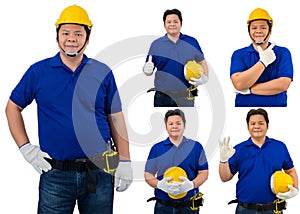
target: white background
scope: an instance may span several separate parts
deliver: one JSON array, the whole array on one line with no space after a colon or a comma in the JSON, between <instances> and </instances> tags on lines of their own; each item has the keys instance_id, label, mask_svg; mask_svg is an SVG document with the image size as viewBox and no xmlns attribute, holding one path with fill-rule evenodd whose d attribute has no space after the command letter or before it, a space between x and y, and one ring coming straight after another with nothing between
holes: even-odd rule
<instances>
[{"instance_id":1,"label":"white background","mask_svg":"<svg viewBox=\"0 0 300 214\"><path fill-rule=\"evenodd\" d=\"M294 80L288 91L288 108L267 108L270 119L270 124L268 136L281 140L286 143L296 167L299 172L300 161L299 157L300 145L298 141L298 127L294 125L299 122L299 105L297 92L299 88L298 78L300 50L298 45L299 31L297 27L300 19L296 1L262 0L243 1L237 0L211 0L207 1L195 0L186 1L164 0L141 1L135 0L123 1L119 0L103 1L66 1L53 0L49 1L28 0L24 1L10 0L1 6L0 16L2 30L0 35L1 47L1 69L2 77L0 81L0 123L1 131L0 154L1 165L0 188L2 197L0 209L2 213L36 213L38 197L38 187L39 175L23 158L14 143L8 129L5 114L5 107L11 91L31 64L37 61L54 55L58 50L55 38L55 22L64 8L75 3L86 9L94 25L89 45L85 53L90 57L94 57L105 48L127 38L146 35L162 35L166 32L163 27L162 16L166 9L177 8L181 10L183 17L182 33L193 36L198 40L208 62L217 76L225 98L226 102L217 108L224 109L225 121L219 121L225 126L220 133L215 133L218 137L230 135L232 144L234 145L248 138L245 119L248 108L234 108L234 95L229 77L230 58L233 50L250 45L250 40L247 33L246 21L251 11L257 7L261 7L269 11L274 20L273 32L270 41L282 46L288 47L292 54L294 65ZM205 204L200 213L234 213L235 205L228 206L227 202L235 198L236 176L231 182L223 183L219 180L218 169L219 156L216 145L214 151L208 155L210 171L209 178L199 190L205 194ZM126 111L126 117L129 130L129 137L134 134L147 135L154 126L163 128L162 116L167 109L153 109L152 104L153 94L139 93ZM136 167L135 172L135 180L127 191L115 194L114 207L114 214L135 212L153 213L154 202L146 203L147 199L153 196L153 190L142 179L142 167ZM204 86L196 102L198 115L187 115L187 137L195 138L207 147L206 143L210 134L218 124L212 124L212 118L211 93L206 91ZM114 68L115 77L119 88L135 75L140 74L144 61L144 56L140 56L133 59L127 59ZM146 159L151 145L159 140L164 139L165 135L163 129L153 142L145 142L131 141L131 155L134 162L143 163ZM37 130L36 107L34 103L24 110L24 117L28 133L33 144L38 144ZM288 200L288 208L285 213L293 214L298 213L298 197ZM197 135L189 136L188 129L197 126ZM149 122L152 118L157 118L154 122ZM192 121L201 121L196 124ZM149 76L148 81L153 81Z\"/></svg>"}]
</instances>

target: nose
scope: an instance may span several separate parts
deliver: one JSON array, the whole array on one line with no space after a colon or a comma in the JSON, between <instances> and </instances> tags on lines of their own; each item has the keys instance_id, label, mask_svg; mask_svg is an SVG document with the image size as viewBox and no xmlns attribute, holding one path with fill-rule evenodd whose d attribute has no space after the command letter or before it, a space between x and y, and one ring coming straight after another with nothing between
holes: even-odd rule
<instances>
[{"instance_id":1,"label":"nose","mask_svg":"<svg viewBox=\"0 0 300 214\"><path fill-rule=\"evenodd\" d=\"M69 42L75 42L76 41L75 38L70 36L67 40Z\"/></svg>"}]
</instances>

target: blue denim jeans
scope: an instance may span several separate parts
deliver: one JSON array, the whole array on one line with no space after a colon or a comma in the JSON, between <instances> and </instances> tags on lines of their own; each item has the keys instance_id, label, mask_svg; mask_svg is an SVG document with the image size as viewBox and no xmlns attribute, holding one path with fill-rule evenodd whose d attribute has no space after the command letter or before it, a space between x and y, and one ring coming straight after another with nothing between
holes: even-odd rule
<instances>
[{"instance_id":1,"label":"blue denim jeans","mask_svg":"<svg viewBox=\"0 0 300 214\"><path fill-rule=\"evenodd\" d=\"M197 214L200 212L197 210L192 210L188 207L177 208L170 206L166 206L158 202L156 202L154 210L154 214Z\"/></svg>"},{"instance_id":2,"label":"blue denim jeans","mask_svg":"<svg viewBox=\"0 0 300 214\"><path fill-rule=\"evenodd\" d=\"M240 205L237 205L236 212L236 214L274 214L272 210L262 211L251 210L247 209Z\"/></svg>"},{"instance_id":3,"label":"blue denim jeans","mask_svg":"<svg viewBox=\"0 0 300 214\"><path fill-rule=\"evenodd\" d=\"M154 99L154 107L194 107L194 100L187 100L187 98L185 97L180 97L176 98L176 100L173 99L167 95L163 94L164 93L155 92Z\"/></svg>"},{"instance_id":4,"label":"blue denim jeans","mask_svg":"<svg viewBox=\"0 0 300 214\"><path fill-rule=\"evenodd\" d=\"M72 214L77 201L79 212L82 214L97 214L102 213L109 214L113 213L113 207L114 187L113 178L111 175L100 170L92 170L96 180L96 193L89 193L87 188L88 176L87 172L65 171L55 169L42 174L40 178L38 212L40 214Z\"/></svg>"}]
</instances>

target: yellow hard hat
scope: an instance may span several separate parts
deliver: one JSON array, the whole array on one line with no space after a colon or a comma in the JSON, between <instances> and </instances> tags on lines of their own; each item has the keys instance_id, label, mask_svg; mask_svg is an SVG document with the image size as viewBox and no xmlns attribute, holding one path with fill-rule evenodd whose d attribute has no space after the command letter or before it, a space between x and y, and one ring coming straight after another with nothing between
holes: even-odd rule
<instances>
[{"instance_id":1,"label":"yellow hard hat","mask_svg":"<svg viewBox=\"0 0 300 214\"><path fill-rule=\"evenodd\" d=\"M282 171L276 171L271 177L271 181L270 181L272 192L277 195L280 192L285 192L289 191L288 185L293 185L293 181L291 176L287 174Z\"/></svg>"},{"instance_id":2,"label":"yellow hard hat","mask_svg":"<svg viewBox=\"0 0 300 214\"><path fill-rule=\"evenodd\" d=\"M171 183L175 181L178 182L182 182L182 180L178 178L180 177L178 176L182 176L186 178L187 178L187 174L186 174L185 170L184 170L180 167L171 167L167 169L164 174L164 178L171 177L173 178L169 181L167 182ZM176 195L168 194L169 196L170 197L174 199L179 199L184 197L187 193L188 192L184 192L184 193L179 194L175 196Z\"/></svg>"},{"instance_id":3,"label":"yellow hard hat","mask_svg":"<svg viewBox=\"0 0 300 214\"><path fill-rule=\"evenodd\" d=\"M91 22L87 13L83 8L75 4L73 5L68 7L63 10L59 18L56 22L55 24L57 28L60 24L67 24L69 23L85 25L89 27L90 29L92 26L92 22Z\"/></svg>"},{"instance_id":4,"label":"yellow hard hat","mask_svg":"<svg viewBox=\"0 0 300 214\"><path fill-rule=\"evenodd\" d=\"M267 11L261 8L257 8L255 9L251 12L247 21L247 23L248 25L251 21L263 19L261 20L267 20L272 26L273 24L273 19L272 19Z\"/></svg>"},{"instance_id":5,"label":"yellow hard hat","mask_svg":"<svg viewBox=\"0 0 300 214\"><path fill-rule=\"evenodd\" d=\"M186 80L190 81L190 78L194 78L199 79L201 76L200 72L204 73L204 70L202 66L198 63L194 61L188 61L185 66L184 69L184 73Z\"/></svg>"}]
</instances>

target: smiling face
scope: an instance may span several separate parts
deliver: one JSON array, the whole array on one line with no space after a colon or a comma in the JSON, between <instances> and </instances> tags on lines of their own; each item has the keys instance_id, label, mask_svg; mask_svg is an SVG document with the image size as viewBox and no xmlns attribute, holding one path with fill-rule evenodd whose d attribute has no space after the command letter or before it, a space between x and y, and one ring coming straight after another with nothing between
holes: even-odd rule
<instances>
[{"instance_id":1,"label":"smiling face","mask_svg":"<svg viewBox=\"0 0 300 214\"><path fill-rule=\"evenodd\" d=\"M251 22L249 28L249 34L253 42L258 44L260 43L267 42L270 36L271 32L270 33L270 28L266 20L255 20Z\"/></svg>"},{"instance_id":2,"label":"smiling face","mask_svg":"<svg viewBox=\"0 0 300 214\"><path fill-rule=\"evenodd\" d=\"M255 141L260 141L265 139L268 128L267 122L266 121L263 115L259 114L251 115L248 123L248 130L251 136L251 138L257 140Z\"/></svg>"},{"instance_id":3,"label":"smiling face","mask_svg":"<svg viewBox=\"0 0 300 214\"><path fill-rule=\"evenodd\" d=\"M164 26L167 32L167 34L173 37L179 37L181 28L182 27L181 22L177 14L171 14L166 16L166 19L164 23Z\"/></svg>"},{"instance_id":4,"label":"smiling face","mask_svg":"<svg viewBox=\"0 0 300 214\"><path fill-rule=\"evenodd\" d=\"M169 137L175 139L180 138L184 135L183 134L185 127L184 123L181 116L177 115L171 115L173 116L169 116L166 122L166 129L169 136Z\"/></svg>"},{"instance_id":5,"label":"smiling face","mask_svg":"<svg viewBox=\"0 0 300 214\"><path fill-rule=\"evenodd\" d=\"M74 53L78 51L84 46L86 46L85 43L87 37L87 33L84 28L84 26L75 24L63 24L59 30L58 35L58 39L59 47L65 51L65 52ZM84 50L84 48L81 52L81 54Z\"/></svg>"}]
</instances>

